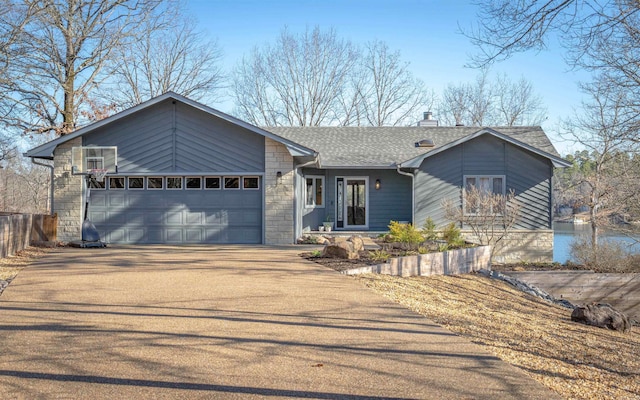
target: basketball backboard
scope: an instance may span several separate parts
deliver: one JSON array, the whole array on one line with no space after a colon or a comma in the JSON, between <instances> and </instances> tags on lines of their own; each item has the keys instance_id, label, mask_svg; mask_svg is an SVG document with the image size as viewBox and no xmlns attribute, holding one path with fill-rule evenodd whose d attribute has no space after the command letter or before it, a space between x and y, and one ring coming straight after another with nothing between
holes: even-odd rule
<instances>
[{"instance_id":1,"label":"basketball backboard","mask_svg":"<svg viewBox=\"0 0 640 400\"><path fill-rule=\"evenodd\" d=\"M90 174L92 170L105 170L109 173L113 174L117 173L117 146L84 146L80 147L72 147L72 173L78 175L85 175Z\"/></svg>"}]
</instances>

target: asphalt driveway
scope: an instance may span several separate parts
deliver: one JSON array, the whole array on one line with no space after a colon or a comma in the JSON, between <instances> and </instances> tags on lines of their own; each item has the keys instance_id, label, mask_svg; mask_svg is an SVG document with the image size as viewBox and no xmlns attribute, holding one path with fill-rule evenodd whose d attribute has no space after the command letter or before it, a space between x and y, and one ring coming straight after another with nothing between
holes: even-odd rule
<instances>
[{"instance_id":1,"label":"asphalt driveway","mask_svg":"<svg viewBox=\"0 0 640 400\"><path fill-rule=\"evenodd\" d=\"M311 398L322 399L345 398L525 399L556 398L551 392L482 349L361 286L357 281L295 256L301 248L229 246L139 246L102 249L57 249L21 272L0 297L0 398Z\"/></svg>"}]
</instances>

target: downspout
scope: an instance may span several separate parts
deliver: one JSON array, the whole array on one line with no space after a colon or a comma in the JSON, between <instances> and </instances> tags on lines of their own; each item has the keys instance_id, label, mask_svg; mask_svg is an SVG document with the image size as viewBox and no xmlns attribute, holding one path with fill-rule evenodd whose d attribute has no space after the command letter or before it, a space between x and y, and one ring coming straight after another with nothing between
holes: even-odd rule
<instances>
[{"instance_id":1,"label":"downspout","mask_svg":"<svg viewBox=\"0 0 640 400\"><path fill-rule=\"evenodd\" d=\"M50 191L49 196L50 202L49 207L50 205L50 215L54 215L54 166L49 164L46 164L36 161L36 159L32 157L31 160L33 164L45 167L50 169Z\"/></svg>"},{"instance_id":2,"label":"downspout","mask_svg":"<svg viewBox=\"0 0 640 400\"><path fill-rule=\"evenodd\" d=\"M396 165L398 174L407 176L411 177L411 183L412 197L411 195L412 201L412 205L411 209L412 213L411 219L412 221L412 225L415 226L415 185L414 181L416 176L412 173L406 172L400 170L401 166L398 164Z\"/></svg>"},{"instance_id":3,"label":"downspout","mask_svg":"<svg viewBox=\"0 0 640 400\"><path fill-rule=\"evenodd\" d=\"M295 245L299 233L302 233L298 223L298 217L299 211L298 203L299 199L297 197L297 189L296 185L297 179L297 173L299 169L312 165L317 165L319 161L318 157L318 153L315 152L314 159L305 163L294 166L294 198L295 203L294 212L295 212L294 217L295 224L294 229L294 235L293 242ZM302 221L302 217L300 217L300 222Z\"/></svg>"}]
</instances>

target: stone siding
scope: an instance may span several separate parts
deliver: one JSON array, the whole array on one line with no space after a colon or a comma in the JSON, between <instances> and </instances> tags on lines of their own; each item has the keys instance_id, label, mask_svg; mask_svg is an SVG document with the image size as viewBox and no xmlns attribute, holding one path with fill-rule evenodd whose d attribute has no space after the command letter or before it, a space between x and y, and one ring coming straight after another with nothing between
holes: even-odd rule
<instances>
[{"instance_id":1,"label":"stone siding","mask_svg":"<svg viewBox=\"0 0 640 400\"><path fill-rule=\"evenodd\" d=\"M265 191L265 244L277 245L290 244L294 243L294 163L293 158L285 146L268 138L265 138L265 175L264 179ZM281 172L281 178L277 178L277 172Z\"/></svg>"},{"instance_id":2,"label":"stone siding","mask_svg":"<svg viewBox=\"0 0 640 400\"><path fill-rule=\"evenodd\" d=\"M81 239L81 230L83 207L82 199L83 183L83 177L79 175L73 175L71 172L72 156L72 148L78 146L82 146L82 138L76 138L60 145L55 149L54 156L54 212L58 214L58 240L65 242Z\"/></svg>"},{"instance_id":3,"label":"stone siding","mask_svg":"<svg viewBox=\"0 0 640 400\"><path fill-rule=\"evenodd\" d=\"M516 230L512 232L495 247L493 257L493 262L507 263L530 262L553 262L553 239L554 235L553 230L537 230L533 231L521 230ZM462 231L464 235L470 238L469 232Z\"/></svg>"}]
</instances>

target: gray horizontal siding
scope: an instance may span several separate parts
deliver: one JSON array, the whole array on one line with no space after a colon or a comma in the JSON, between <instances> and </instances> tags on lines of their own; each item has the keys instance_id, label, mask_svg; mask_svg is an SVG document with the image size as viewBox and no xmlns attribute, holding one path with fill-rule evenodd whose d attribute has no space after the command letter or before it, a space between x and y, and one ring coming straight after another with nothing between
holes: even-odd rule
<instances>
[{"instance_id":1,"label":"gray horizontal siding","mask_svg":"<svg viewBox=\"0 0 640 400\"><path fill-rule=\"evenodd\" d=\"M462 168L463 165L462 158L463 153L461 145L447 151L426 159L416 173L415 183L416 221L416 226L422 226L427 218L431 218L439 226L444 226L449 222L445 217L442 201L445 198L453 199L459 204L461 204Z\"/></svg>"},{"instance_id":2,"label":"gray horizontal siding","mask_svg":"<svg viewBox=\"0 0 640 400\"><path fill-rule=\"evenodd\" d=\"M507 190L513 189L522 206L521 217L516 226L517 229L526 229L530 230L551 228L551 184L552 168L548 160L491 136L485 135L444 152L427 158L416 173L416 222L419 226L430 216L438 226L443 226L450 222L445 218L442 202L444 198L453 199L460 207L462 198L463 175L505 175Z\"/></svg>"},{"instance_id":3,"label":"gray horizontal siding","mask_svg":"<svg viewBox=\"0 0 640 400\"><path fill-rule=\"evenodd\" d=\"M506 151L509 170L507 181L508 188L513 189L522 207L521 212L521 217L516 226L519 229L551 229L552 225L551 204L551 189L552 167L549 161L514 146L508 146Z\"/></svg>"},{"instance_id":4,"label":"gray horizontal siding","mask_svg":"<svg viewBox=\"0 0 640 400\"><path fill-rule=\"evenodd\" d=\"M173 102L169 99L91 132L83 137L83 145L110 146L118 146L118 167L120 173L219 172L264 172L265 159L264 148L264 137L249 131L180 102Z\"/></svg>"},{"instance_id":5,"label":"gray horizontal siding","mask_svg":"<svg viewBox=\"0 0 640 400\"><path fill-rule=\"evenodd\" d=\"M387 230L391 220L411 221L412 215L411 207L412 201L411 178L399 174L393 170L321 170L309 168L303 168L303 175L316 175L325 176L325 183L326 187L325 198L325 209L304 209L303 199L300 200L303 216L303 228L308 228L314 230L323 222L328 214L335 222L336 208L336 177L340 176L355 177L368 177L369 186L368 191L369 200L368 204L369 230ZM375 190L375 180L380 178L381 190Z\"/></svg>"}]
</instances>

